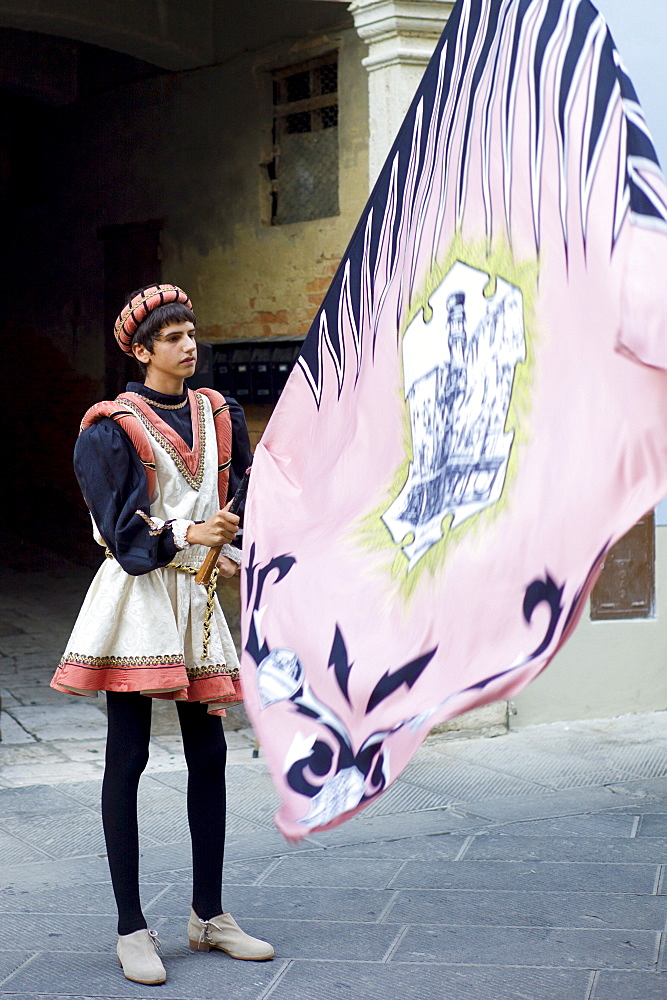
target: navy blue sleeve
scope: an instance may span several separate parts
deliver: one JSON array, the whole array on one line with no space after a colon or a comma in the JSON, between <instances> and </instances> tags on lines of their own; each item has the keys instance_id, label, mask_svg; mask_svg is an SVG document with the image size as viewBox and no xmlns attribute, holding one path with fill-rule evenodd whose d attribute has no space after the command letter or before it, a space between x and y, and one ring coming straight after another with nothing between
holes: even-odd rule
<instances>
[{"instance_id":1,"label":"navy blue sleeve","mask_svg":"<svg viewBox=\"0 0 667 1000\"><path fill-rule=\"evenodd\" d=\"M178 551L174 543L172 532L168 529L156 536L150 536L148 524L135 512L139 509L150 515L148 491L145 471L133 446L122 428L112 419L104 418L82 432L77 441L74 453L74 470L87 505L106 544L125 572L131 575L141 575L169 563Z\"/></svg>"},{"instance_id":2,"label":"navy blue sleeve","mask_svg":"<svg viewBox=\"0 0 667 1000\"><path fill-rule=\"evenodd\" d=\"M252 455L249 435L242 406L234 399L230 397L225 400L229 407L232 426L232 449L227 502L233 497L246 470L252 462Z\"/></svg>"}]
</instances>

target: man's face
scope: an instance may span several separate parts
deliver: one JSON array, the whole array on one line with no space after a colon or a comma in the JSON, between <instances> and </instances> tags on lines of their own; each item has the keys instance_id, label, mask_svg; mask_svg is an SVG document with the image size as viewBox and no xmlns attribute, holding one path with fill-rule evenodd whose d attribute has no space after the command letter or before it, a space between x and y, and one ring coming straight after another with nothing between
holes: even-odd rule
<instances>
[{"instance_id":1,"label":"man's face","mask_svg":"<svg viewBox=\"0 0 667 1000\"><path fill-rule=\"evenodd\" d=\"M194 374L197 355L194 324L188 320L164 327L154 339L152 353L145 348L135 347L134 352L140 362L148 365L151 376L159 375L184 379Z\"/></svg>"}]
</instances>

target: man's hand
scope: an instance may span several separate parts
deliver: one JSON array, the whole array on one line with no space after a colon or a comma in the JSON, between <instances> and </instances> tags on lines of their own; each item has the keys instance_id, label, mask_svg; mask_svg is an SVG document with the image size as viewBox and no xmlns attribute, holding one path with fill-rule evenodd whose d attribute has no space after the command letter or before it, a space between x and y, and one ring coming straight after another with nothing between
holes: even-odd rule
<instances>
[{"instance_id":1,"label":"man's hand","mask_svg":"<svg viewBox=\"0 0 667 1000\"><path fill-rule=\"evenodd\" d=\"M224 509L219 511L206 521L199 524L193 524L188 527L186 538L190 544L199 544L211 547L217 547L232 542L237 533L239 522L239 516L228 512L230 502Z\"/></svg>"},{"instance_id":2,"label":"man's hand","mask_svg":"<svg viewBox=\"0 0 667 1000\"><path fill-rule=\"evenodd\" d=\"M232 560L225 556L222 555L218 558L217 565L219 572L219 576L226 579L232 578L237 573L240 568L240 566Z\"/></svg>"}]
</instances>

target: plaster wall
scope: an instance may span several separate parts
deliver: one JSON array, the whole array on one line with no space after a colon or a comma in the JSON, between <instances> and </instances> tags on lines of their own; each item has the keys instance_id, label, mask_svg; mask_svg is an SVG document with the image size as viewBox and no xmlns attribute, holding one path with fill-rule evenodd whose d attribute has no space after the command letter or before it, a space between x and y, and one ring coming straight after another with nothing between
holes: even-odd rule
<instances>
[{"instance_id":1,"label":"plaster wall","mask_svg":"<svg viewBox=\"0 0 667 1000\"><path fill-rule=\"evenodd\" d=\"M514 700L516 714L511 717L513 725L529 725L546 722L617 716L621 714L667 710L667 527L658 527L656 531L656 616L650 619L603 622L591 622L588 607L575 633L546 670Z\"/></svg>"},{"instance_id":2,"label":"plaster wall","mask_svg":"<svg viewBox=\"0 0 667 1000\"><path fill-rule=\"evenodd\" d=\"M196 74L179 90L175 112L185 123L190 107L209 108L195 125L195 143L198 148L215 147L206 164L189 159L185 150L179 156L178 175L188 178L188 204L173 205L163 240L163 271L196 295L199 332L206 339L306 334L365 203L367 195L367 147L368 119L365 72L361 65L363 46L351 29L286 48L278 48L238 60L233 75L226 70L217 71L224 80ZM339 216L278 226L269 225L269 180L264 166L272 156L270 68L302 61L339 47Z\"/></svg>"}]
</instances>

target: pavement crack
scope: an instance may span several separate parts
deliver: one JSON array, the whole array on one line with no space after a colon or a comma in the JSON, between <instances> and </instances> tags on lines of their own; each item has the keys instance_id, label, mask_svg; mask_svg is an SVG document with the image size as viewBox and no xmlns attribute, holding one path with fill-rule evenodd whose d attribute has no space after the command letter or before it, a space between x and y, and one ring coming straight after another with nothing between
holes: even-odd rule
<instances>
[{"instance_id":1,"label":"pavement crack","mask_svg":"<svg viewBox=\"0 0 667 1000\"><path fill-rule=\"evenodd\" d=\"M392 888L391 884L400 874L411 859L406 859L402 861L400 866L392 876L385 888L388 889Z\"/></svg>"},{"instance_id":2,"label":"pavement crack","mask_svg":"<svg viewBox=\"0 0 667 1000\"><path fill-rule=\"evenodd\" d=\"M583 1000L592 1000L594 992L599 976L599 971L593 971L590 975L588 984L587 985L587 989Z\"/></svg>"},{"instance_id":3,"label":"pavement crack","mask_svg":"<svg viewBox=\"0 0 667 1000\"><path fill-rule=\"evenodd\" d=\"M147 911L163 896L173 888L173 883L165 886L147 903L145 908Z\"/></svg>"},{"instance_id":4,"label":"pavement crack","mask_svg":"<svg viewBox=\"0 0 667 1000\"><path fill-rule=\"evenodd\" d=\"M30 736L32 740L38 743L43 743L44 741L35 733L30 730L12 712L11 707L3 706L3 712L13 720L26 735Z\"/></svg>"},{"instance_id":5,"label":"pavement crack","mask_svg":"<svg viewBox=\"0 0 667 1000\"><path fill-rule=\"evenodd\" d=\"M389 899L385 906L377 917L377 923L382 923L394 906L399 896L399 890L393 890Z\"/></svg>"},{"instance_id":6,"label":"pavement crack","mask_svg":"<svg viewBox=\"0 0 667 1000\"><path fill-rule=\"evenodd\" d=\"M5 985L11 981L18 973L22 971L38 957L44 953L40 951L37 951L32 954L11 973L11 974L1 981L1 985Z\"/></svg>"},{"instance_id":7,"label":"pavement crack","mask_svg":"<svg viewBox=\"0 0 667 1000\"><path fill-rule=\"evenodd\" d=\"M294 963L294 960L288 960L283 968L276 977L258 997L257 1000L267 1000L275 991Z\"/></svg>"},{"instance_id":8,"label":"pavement crack","mask_svg":"<svg viewBox=\"0 0 667 1000\"><path fill-rule=\"evenodd\" d=\"M461 861L471 845L475 839L475 835L469 835L465 840L460 849L456 855L453 859L454 863L455 862Z\"/></svg>"},{"instance_id":9,"label":"pavement crack","mask_svg":"<svg viewBox=\"0 0 667 1000\"><path fill-rule=\"evenodd\" d=\"M274 859L273 863L268 866L258 877L252 885L257 886L264 884L266 878L272 874L281 863L285 856L283 855Z\"/></svg>"},{"instance_id":10,"label":"pavement crack","mask_svg":"<svg viewBox=\"0 0 667 1000\"><path fill-rule=\"evenodd\" d=\"M388 963L393 956L406 935L410 929L410 925L404 925L397 934L382 958L379 963L384 964Z\"/></svg>"}]
</instances>

